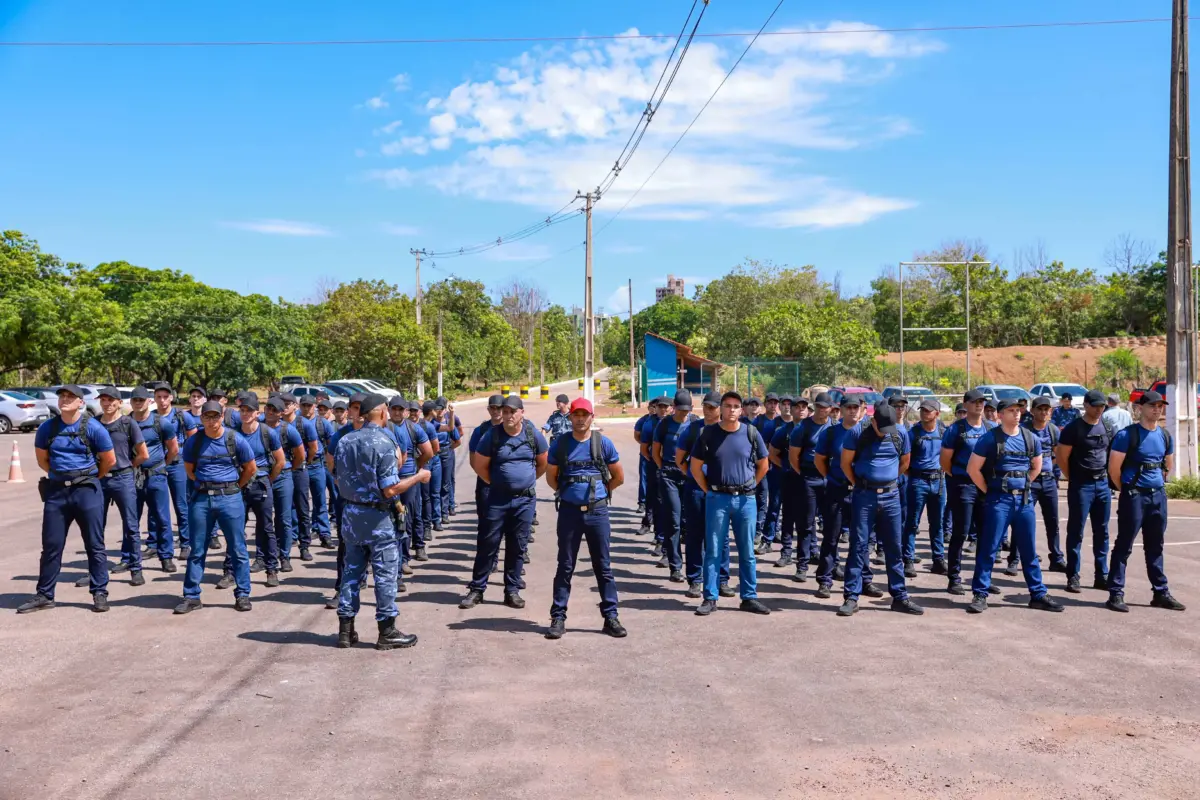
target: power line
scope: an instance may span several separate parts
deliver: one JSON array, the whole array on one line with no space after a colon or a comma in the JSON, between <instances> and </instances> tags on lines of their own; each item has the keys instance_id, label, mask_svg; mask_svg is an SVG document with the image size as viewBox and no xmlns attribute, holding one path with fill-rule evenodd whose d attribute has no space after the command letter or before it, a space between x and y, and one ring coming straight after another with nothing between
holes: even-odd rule
<instances>
[{"instance_id":1,"label":"power line","mask_svg":"<svg viewBox=\"0 0 1200 800\"><path fill-rule=\"evenodd\" d=\"M665 34L626 34L592 35L569 35L494 37L442 37L328 40L241 40L151 41L0 41L0 47L59 48L178 48L370 46L457 44L491 44L665 39L672 37ZM765 32L758 35L775 37L879 34L884 33L929 33L1115 26L1172 22L1170 17L1101 20L1084 20L998 24L927 26L860 29L796 30ZM697 38L708 39L736 38L752 35L748 32L714 32L705 34L697 34Z\"/></svg>"}]
</instances>

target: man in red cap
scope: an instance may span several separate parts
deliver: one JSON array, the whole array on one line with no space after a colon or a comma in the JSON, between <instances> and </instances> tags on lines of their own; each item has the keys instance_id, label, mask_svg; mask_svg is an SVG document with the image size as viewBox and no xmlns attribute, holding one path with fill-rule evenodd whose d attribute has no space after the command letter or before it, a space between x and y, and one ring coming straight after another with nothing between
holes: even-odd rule
<instances>
[{"instance_id":1,"label":"man in red cap","mask_svg":"<svg viewBox=\"0 0 1200 800\"><path fill-rule=\"evenodd\" d=\"M613 491L623 483L624 475L617 451L610 439L591 429L594 411L591 402L584 398L576 398L570 406L571 433L556 438L548 453L547 483L556 492L558 511L558 566L554 580L550 627L545 637L551 639L561 638L565 631L565 622L572 577L577 560L581 541L586 537L601 600L599 609L604 619L603 632L619 639L627 635L617 616L618 596L611 568L609 550L611 531L608 507Z\"/></svg>"}]
</instances>

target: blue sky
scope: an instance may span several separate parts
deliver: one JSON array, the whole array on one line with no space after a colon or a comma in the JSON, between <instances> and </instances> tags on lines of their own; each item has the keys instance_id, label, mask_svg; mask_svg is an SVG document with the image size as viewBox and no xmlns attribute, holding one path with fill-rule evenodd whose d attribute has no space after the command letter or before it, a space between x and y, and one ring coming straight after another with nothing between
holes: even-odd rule
<instances>
[{"instance_id":1,"label":"blue sky","mask_svg":"<svg viewBox=\"0 0 1200 800\"><path fill-rule=\"evenodd\" d=\"M228 48L0 48L6 114L0 132L0 226L24 231L64 257L90 264L112 259L182 269L211 284L299 300L312 298L321 279L383 278L412 291L411 247L445 250L486 240L541 219L602 179L628 135L662 64L664 41ZM849 291L863 290L883 267L955 237L979 238L1010 265L1017 250L1042 241L1048 255L1072 266L1102 268L1105 247L1122 232L1164 247L1170 25L1159 23L1103 27L772 38L761 40L661 171L595 242L595 303L612 311L632 277L635 306L646 305L669 272L695 283L721 275L745 258L814 265ZM520 3L306 2L100 4L78 0L10 0L0 7L0 39L7 41L118 40L250 40L537 36L677 32L691 2ZM771 29L946 26L1170 16L1167 0L1070 0L994 3L788 0ZM454 274L498 286L514 278L533 280L566 307L583 301L582 252L582 218L508 247L422 269L426 281ZM595 211L597 231L629 199L744 46L743 38L697 42L635 159ZM701 32L757 30L776 0L712 0Z\"/></svg>"}]
</instances>

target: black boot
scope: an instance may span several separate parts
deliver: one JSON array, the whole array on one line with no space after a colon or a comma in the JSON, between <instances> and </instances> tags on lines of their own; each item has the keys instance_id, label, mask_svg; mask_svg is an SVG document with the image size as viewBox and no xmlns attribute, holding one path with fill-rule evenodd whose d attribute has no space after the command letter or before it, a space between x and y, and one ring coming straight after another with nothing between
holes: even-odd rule
<instances>
[{"instance_id":1,"label":"black boot","mask_svg":"<svg viewBox=\"0 0 1200 800\"><path fill-rule=\"evenodd\" d=\"M379 635L376 645L376 650L390 650L411 647L417 643L418 637L413 634L403 634L395 628L395 617L377 622Z\"/></svg>"},{"instance_id":2,"label":"black boot","mask_svg":"<svg viewBox=\"0 0 1200 800\"><path fill-rule=\"evenodd\" d=\"M355 630L355 619L351 617L349 618L339 618L339 630L337 647L342 648L347 648L351 647L359 642L359 637Z\"/></svg>"}]
</instances>

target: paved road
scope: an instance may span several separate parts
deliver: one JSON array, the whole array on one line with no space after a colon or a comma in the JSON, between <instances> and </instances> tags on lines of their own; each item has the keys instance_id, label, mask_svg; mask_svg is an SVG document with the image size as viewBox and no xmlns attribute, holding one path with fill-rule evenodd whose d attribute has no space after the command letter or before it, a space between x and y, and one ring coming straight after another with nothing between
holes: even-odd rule
<instances>
[{"instance_id":1,"label":"paved road","mask_svg":"<svg viewBox=\"0 0 1200 800\"><path fill-rule=\"evenodd\" d=\"M1167 566L1177 595L1195 608L1182 615L1151 609L1143 571L1135 562L1127 617L1105 611L1098 591L1070 597L1062 616L1028 611L1022 585L1001 576L1005 594L984 617L968 617L938 577L917 577L914 594L930 611L920 619L891 614L881 599L850 620L835 617L836 598L823 602L771 566L760 570L760 592L777 613L765 618L738 613L730 600L711 618L700 618L652 560L631 512L615 510L615 567L629 639L602 637L592 576L581 558L565 639L545 641L555 547L553 506L544 494L523 612L506 609L494 587L481 607L466 613L456 607L469 571L474 539L470 476L460 467L462 513L432 545L401 603L401 627L422 637L416 649L387 653L333 648L337 621L321 604L333 581L333 551L322 551L270 591L256 574L251 614L234 613L230 594L214 589L220 560L210 570L203 611L174 618L183 575L148 572L147 586L111 585L112 612L98 616L87 610L88 593L71 585L82 573L83 549L73 537L55 611L19 617L10 611L32 590L40 545L31 435L0 437L0 465L12 440L20 441L28 484L0 486L0 798L155 798L387 796L438 798L686 797L1195 798L1200 784L1200 694L1196 690L1200 632L1200 506L1174 503ZM628 425L609 429L628 465L637 459ZM618 491L619 506L633 508L636 484ZM542 421L552 404L529 401L530 417ZM481 420L483 409L464 409L465 423ZM365 602L363 632L374 631Z\"/></svg>"}]
</instances>

